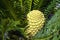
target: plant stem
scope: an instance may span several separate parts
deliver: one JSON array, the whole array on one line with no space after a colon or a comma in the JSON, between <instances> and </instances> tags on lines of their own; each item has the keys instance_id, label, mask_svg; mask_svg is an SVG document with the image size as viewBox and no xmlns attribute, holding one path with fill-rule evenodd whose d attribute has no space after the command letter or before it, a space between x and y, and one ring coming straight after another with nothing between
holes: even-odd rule
<instances>
[{"instance_id":1,"label":"plant stem","mask_svg":"<svg viewBox=\"0 0 60 40\"><path fill-rule=\"evenodd\" d=\"M4 32L2 32L2 40L4 40Z\"/></svg>"}]
</instances>

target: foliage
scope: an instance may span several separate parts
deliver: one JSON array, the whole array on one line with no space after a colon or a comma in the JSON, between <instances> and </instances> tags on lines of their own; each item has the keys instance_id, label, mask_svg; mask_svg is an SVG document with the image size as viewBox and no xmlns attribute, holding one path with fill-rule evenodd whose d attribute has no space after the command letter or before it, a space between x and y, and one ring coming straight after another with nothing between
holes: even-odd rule
<instances>
[{"instance_id":1,"label":"foliage","mask_svg":"<svg viewBox=\"0 0 60 40\"><path fill-rule=\"evenodd\" d=\"M59 4L60 3L60 0L50 0L48 1L48 0L0 0L0 40L5 40L6 39L6 40L19 40L20 39L20 40L24 40L24 39L29 40L30 39L30 40L60 40L60 25L59 25L60 24L60 9L59 9L60 7L57 7L57 4ZM28 21L27 20L26 16L28 12L30 12L31 10L39 10L42 11L44 14L46 19L46 21L44 27L33 37L32 38L26 38L25 36L26 36L26 35L24 31L25 31L25 29L27 29L27 28L25 28L27 24ZM11 32L12 30L14 31L12 33L8 33ZM16 30L20 32L17 33ZM11 34L11 37L8 35ZM13 33L15 32L16 34ZM18 35L20 35L19 37ZM16 37L14 37L15 35ZM17 35L17 34L19 34ZM21 36L22 35L22 36Z\"/></svg>"}]
</instances>

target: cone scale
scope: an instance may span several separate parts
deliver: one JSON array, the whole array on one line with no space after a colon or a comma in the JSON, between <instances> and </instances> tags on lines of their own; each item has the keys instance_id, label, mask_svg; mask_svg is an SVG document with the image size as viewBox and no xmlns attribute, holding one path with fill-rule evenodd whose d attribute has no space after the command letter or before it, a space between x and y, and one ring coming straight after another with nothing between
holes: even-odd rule
<instances>
[{"instance_id":1,"label":"cone scale","mask_svg":"<svg viewBox=\"0 0 60 40\"><path fill-rule=\"evenodd\" d=\"M45 20L44 14L40 11L38 10L32 10L34 11L30 11L27 15L28 25L28 27L25 31L27 35L27 37L34 36L35 36L38 31L42 29L40 28L44 28L43 27Z\"/></svg>"}]
</instances>

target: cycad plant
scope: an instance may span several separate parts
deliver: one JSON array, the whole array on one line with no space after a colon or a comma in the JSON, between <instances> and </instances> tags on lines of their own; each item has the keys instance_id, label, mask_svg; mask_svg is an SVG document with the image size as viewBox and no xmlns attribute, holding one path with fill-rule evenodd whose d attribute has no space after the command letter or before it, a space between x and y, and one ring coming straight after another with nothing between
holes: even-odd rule
<instances>
[{"instance_id":1,"label":"cycad plant","mask_svg":"<svg viewBox=\"0 0 60 40\"><path fill-rule=\"evenodd\" d=\"M0 40L60 40L60 0L0 0Z\"/></svg>"}]
</instances>

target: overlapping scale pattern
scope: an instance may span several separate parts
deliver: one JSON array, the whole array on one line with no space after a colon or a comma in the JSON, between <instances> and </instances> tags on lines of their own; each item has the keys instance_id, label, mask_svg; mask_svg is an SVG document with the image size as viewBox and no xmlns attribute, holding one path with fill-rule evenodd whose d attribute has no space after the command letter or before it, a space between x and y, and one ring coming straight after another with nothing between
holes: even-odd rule
<instances>
[{"instance_id":1,"label":"overlapping scale pattern","mask_svg":"<svg viewBox=\"0 0 60 40\"><path fill-rule=\"evenodd\" d=\"M27 14L28 26L29 26L25 31L28 37L30 36L34 36L40 29L41 31L42 26L43 27L45 20L44 14L40 11L38 10L34 10L32 11Z\"/></svg>"}]
</instances>

